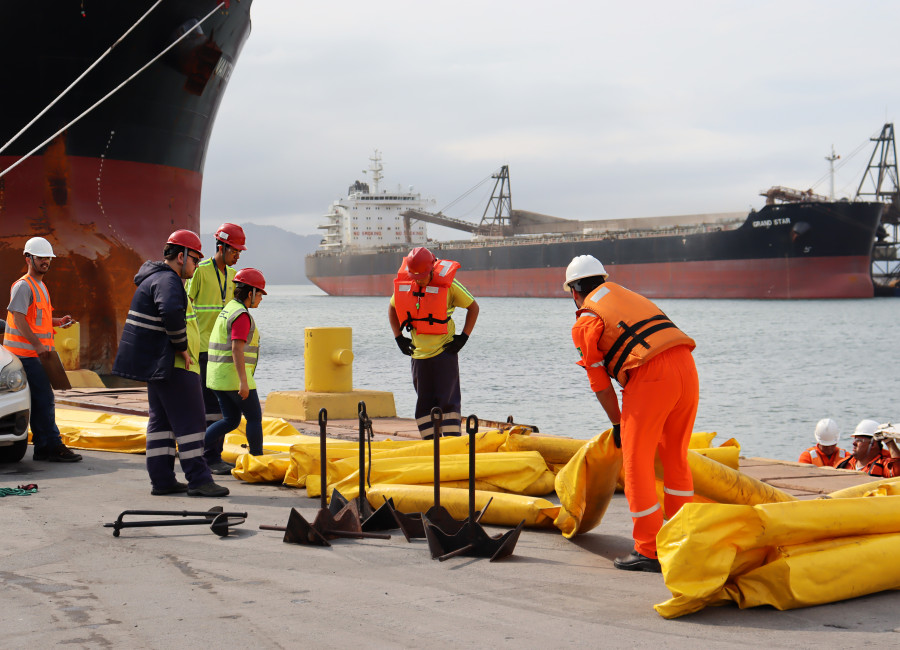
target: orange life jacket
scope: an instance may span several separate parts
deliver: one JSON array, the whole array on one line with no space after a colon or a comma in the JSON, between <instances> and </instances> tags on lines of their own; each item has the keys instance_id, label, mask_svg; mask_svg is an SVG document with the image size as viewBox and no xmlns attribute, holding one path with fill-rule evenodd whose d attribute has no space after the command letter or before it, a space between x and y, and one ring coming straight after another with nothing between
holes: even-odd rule
<instances>
[{"instance_id":1,"label":"orange life jacket","mask_svg":"<svg viewBox=\"0 0 900 650\"><path fill-rule=\"evenodd\" d=\"M836 468L854 470L866 473L874 477L894 477L900 475L900 463L891 457L888 451L882 450L880 455L876 457L863 467L857 467L857 462L853 456L843 461Z\"/></svg>"},{"instance_id":2,"label":"orange life jacket","mask_svg":"<svg viewBox=\"0 0 900 650\"><path fill-rule=\"evenodd\" d=\"M52 307L50 301L49 293L41 283L26 275L19 280L26 281L32 292L33 299L26 315L26 319L32 330L42 344L50 348L54 347L54 332L52 320ZM38 353L27 339L15 326L14 316L8 315L8 321L4 336L3 345L13 353L20 357L38 357Z\"/></svg>"},{"instance_id":3,"label":"orange life jacket","mask_svg":"<svg viewBox=\"0 0 900 650\"><path fill-rule=\"evenodd\" d=\"M409 276L405 258L394 281L394 307L402 327L409 331L414 328L419 335L438 335L447 334L449 320L447 295L456 273L460 266L458 262L447 260L439 260L435 262L433 275L428 285L421 287Z\"/></svg>"},{"instance_id":4,"label":"orange life jacket","mask_svg":"<svg viewBox=\"0 0 900 650\"><path fill-rule=\"evenodd\" d=\"M603 320L604 330L597 344L598 349L604 356L603 364L608 374L624 387L627 382L629 370L639 366L661 352L679 345L688 345L692 351L696 346L695 342L675 326L669 318L650 300L615 283L605 282L587 296L577 316L589 312Z\"/></svg>"},{"instance_id":5,"label":"orange life jacket","mask_svg":"<svg viewBox=\"0 0 900 650\"><path fill-rule=\"evenodd\" d=\"M817 445L806 450L801 454L798 462L815 465L817 467L837 467L838 464L852 455L844 449L839 448L829 457L824 456Z\"/></svg>"}]
</instances>

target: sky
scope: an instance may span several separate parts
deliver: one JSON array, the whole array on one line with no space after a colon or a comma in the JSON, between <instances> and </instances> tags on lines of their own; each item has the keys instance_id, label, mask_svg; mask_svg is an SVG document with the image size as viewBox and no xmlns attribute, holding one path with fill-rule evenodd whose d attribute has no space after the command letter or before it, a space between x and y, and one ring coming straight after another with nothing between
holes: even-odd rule
<instances>
[{"instance_id":1,"label":"sky","mask_svg":"<svg viewBox=\"0 0 900 650\"><path fill-rule=\"evenodd\" d=\"M251 31L220 106L206 160L201 216L203 232L225 221L275 225L300 234L314 234L328 208L367 167L374 149L382 152L385 188L413 186L442 209L507 164L510 170L513 207L565 218L596 219L743 211L765 204L759 193L775 184L830 194L828 154L836 150L835 194L853 196L873 150L869 140L900 112L900 59L896 50L900 4L892 1L740 1L644 2L498 0L471 2L382 1L300 2L296 0L254 0ZM478 221L490 196L490 182L447 211L450 216ZM453 231L428 230L442 240Z\"/></svg>"}]
</instances>

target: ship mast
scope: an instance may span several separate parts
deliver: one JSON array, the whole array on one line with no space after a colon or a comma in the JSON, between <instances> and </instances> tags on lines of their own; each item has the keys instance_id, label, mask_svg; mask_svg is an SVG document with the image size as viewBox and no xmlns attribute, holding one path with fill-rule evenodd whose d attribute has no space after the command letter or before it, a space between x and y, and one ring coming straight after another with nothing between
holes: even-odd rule
<instances>
[{"instance_id":1,"label":"ship mast","mask_svg":"<svg viewBox=\"0 0 900 650\"><path fill-rule=\"evenodd\" d=\"M834 145L832 145L831 150L831 155L825 158L830 164L830 200L833 201L835 200L834 182L834 162L840 158L840 156L835 154Z\"/></svg>"},{"instance_id":2,"label":"ship mast","mask_svg":"<svg viewBox=\"0 0 900 650\"><path fill-rule=\"evenodd\" d=\"M383 172L383 166L381 163L381 152L376 149L372 157L368 158L372 163L369 169L373 183L373 190L372 194L377 194L379 189L379 184L383 177L382 170Z\"/></svg>"}]
</instances>

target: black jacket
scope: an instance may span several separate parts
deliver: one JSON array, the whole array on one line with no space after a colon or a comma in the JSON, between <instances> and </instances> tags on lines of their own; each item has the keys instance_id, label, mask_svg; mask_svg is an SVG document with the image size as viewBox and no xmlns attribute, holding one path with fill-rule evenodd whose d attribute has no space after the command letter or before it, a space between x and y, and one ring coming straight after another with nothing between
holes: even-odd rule
<instances>
[{"instance_id":1,"label":"black jacket","mask_svg":"<svg viewBox=\"0 0 900 650\"><path fill-rule=\"evenodd\" d=\"M166 379L172 371L176 353L187 349L186 321L187 297L181 278L163 261L148 261L143 264L134 279L137 289L132 300L123 330L112 372L116 375L140 381Z\"/></svg>"}]
</instances>

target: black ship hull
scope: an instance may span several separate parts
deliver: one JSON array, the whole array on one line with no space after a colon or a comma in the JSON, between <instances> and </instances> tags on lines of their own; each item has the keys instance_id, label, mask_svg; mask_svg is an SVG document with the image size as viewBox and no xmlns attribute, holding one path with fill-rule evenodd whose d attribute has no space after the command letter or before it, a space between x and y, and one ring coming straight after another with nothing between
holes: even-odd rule
<instances>
[{"instance_id":1,"label":"black ship hull","mask_svg":"<svg viewBox=\"0 0 900 650\"><path fill-rule=\"evenodd\" d=\"M439 257L458 261L463 265L457 277L476 295L548 297L568 296L562 289L565 268L575 255L590 254L602 261L615 281L647 296L657 298L865 298L874 296L870 270L872 249L883 208L882 203L856 202L811 202L767 206L757 212L751 212L743 224L731 231L710 223L709 227L628 232L587 237L567 235L470 242L436 243L429 245ZM388 295L405 249L343 253L319 252L306 258L307 277L330 295Z\"/></svg>"},{"instance_id":2,"label":"black ship hull","mask_svg":"<svg viewBox=\"0 0 900 650\"><path fill-rule=\"evenodd\" d=\"M108 372L134 289L132 279L143 260L159 258L167 235L179 227L199 231L202 175L209 138L227 82L250 30L250 0L184 0L164 0L64 97L0 154L0 172L7 169L114 89L210 12L202 25L110 97L0 179L0 282L8 286L23 273L22 246L31 236L46 236L58 254L47 280L57 313L69 313L81 323L81 365L102 372ZM0 60L5 61L0 146L6 143L56 98L150 9L154 0L54 0L50 2L3 2L0 6Z\"/></svg>"}]
</instances>

